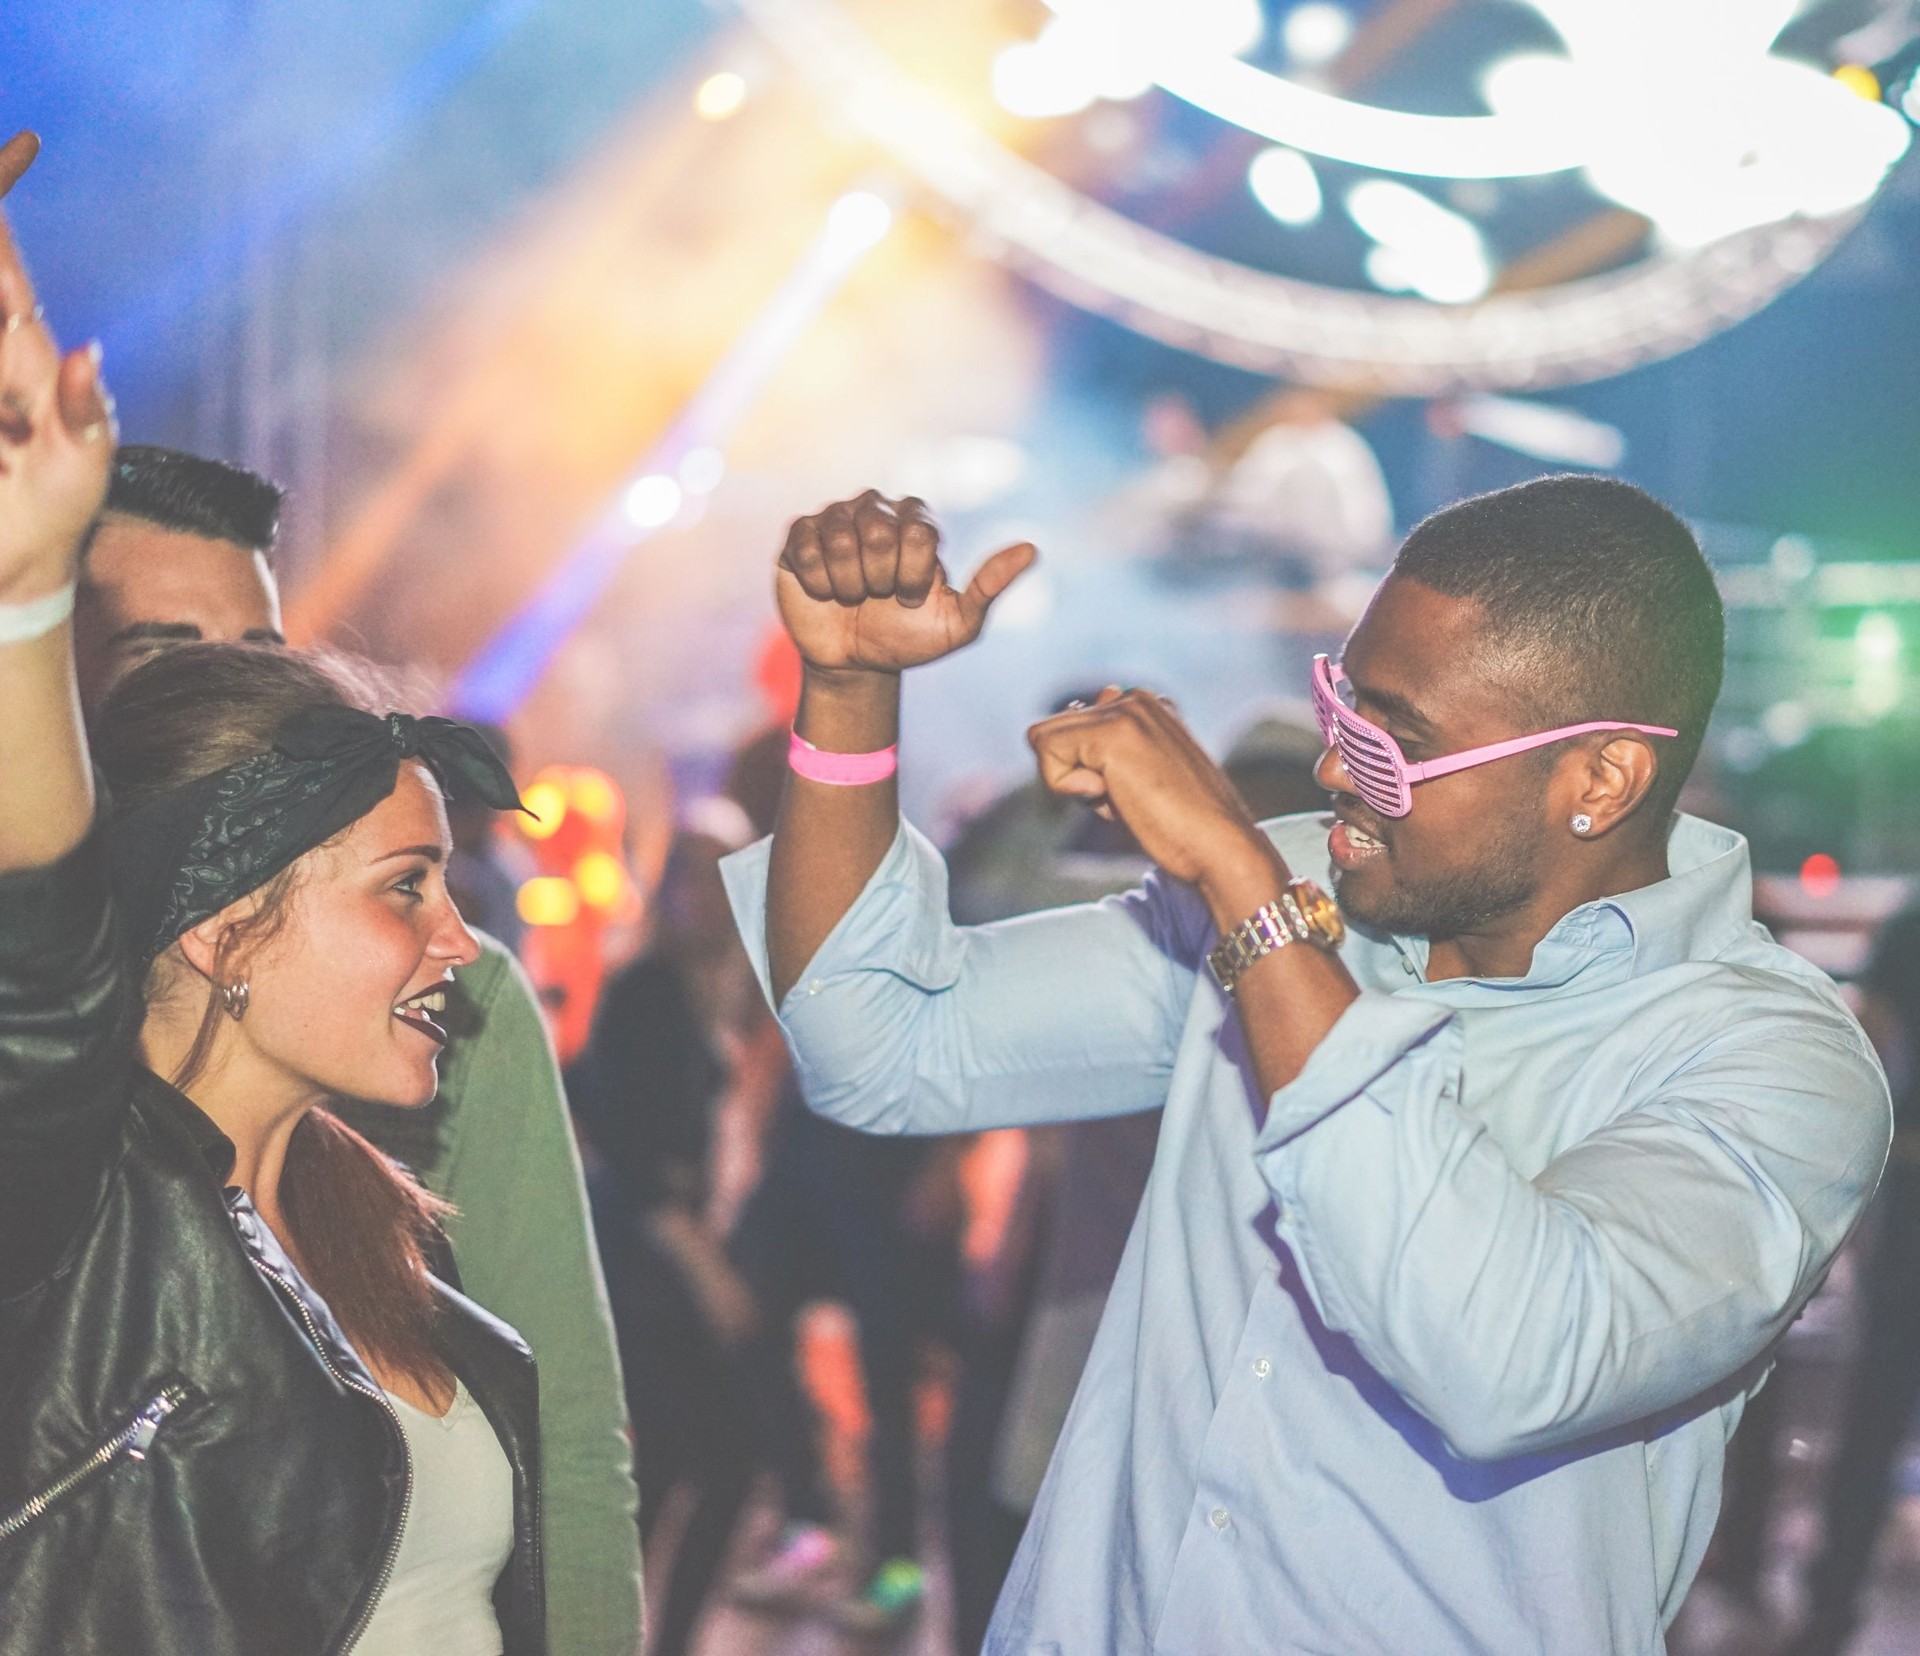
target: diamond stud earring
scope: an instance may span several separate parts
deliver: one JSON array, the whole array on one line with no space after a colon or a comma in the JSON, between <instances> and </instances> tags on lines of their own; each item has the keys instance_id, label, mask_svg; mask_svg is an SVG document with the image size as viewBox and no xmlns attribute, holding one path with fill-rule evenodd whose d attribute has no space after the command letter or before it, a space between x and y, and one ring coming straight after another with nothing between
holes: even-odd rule
<instances>
[{"instance_id":1,"label":"diamond stud earring","mask_svg":"<svg viewBox=\"0 0 1920 1656\"><path fill-rule=\"evenodd\" d=\"M1583 835L1589 832L1593 825L1590 815L1583 813L1577 813L1571 819L1570 825L1574 833Z\"/></svg>"},{"instance_id":2,"label":"diamond stud earring","mask_svg":"<svg viewBox=\"0 0 1920 1656\"><path fill-rule=\"evenodd\" d=\"M242 1019L248 1007L250 996L249 982L243 978L221 987L220 992L223 1010L236 1022Z\"/></svg>"}]
</instances>

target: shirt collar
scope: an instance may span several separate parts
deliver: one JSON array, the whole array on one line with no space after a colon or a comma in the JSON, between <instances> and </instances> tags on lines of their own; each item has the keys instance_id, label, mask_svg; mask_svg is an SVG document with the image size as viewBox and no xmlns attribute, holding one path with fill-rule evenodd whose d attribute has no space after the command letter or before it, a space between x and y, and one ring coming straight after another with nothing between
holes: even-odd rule
<instances>
[{"instance_id":1,"label":"shirt collar","mask_svg":"<svg viewBox=\"0 0 1920 1656\"><path fill-rule=\"evenodd\" d=\"M1558 989L1580 979L1584 988L1597 977L1629 978L1716 954L1752 920L1752 883L1748 842L1734 831L1691 816L1677 814L1668 842L1669 877L1646 887L1583 904L1561 918L1536 946L1530 970L1523 978L1450 980L1429 986L1478 998L1474 991L1483 989L1499 999L1517 992ZM1426 938L1394 935L1392 944L1424 980L1429 947Z\"/></svg>"}]
</instances>

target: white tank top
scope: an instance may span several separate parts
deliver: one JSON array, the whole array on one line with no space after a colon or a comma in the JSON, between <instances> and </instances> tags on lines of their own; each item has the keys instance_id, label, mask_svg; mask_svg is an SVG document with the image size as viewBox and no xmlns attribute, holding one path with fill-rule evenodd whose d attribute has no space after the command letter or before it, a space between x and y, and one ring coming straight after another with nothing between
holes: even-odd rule
<instances>
[{"instance_id":1,"label":"white tank top","mask_svg":"<svg viewBox=\"0 0 1920 1656\"><path fill-rule=\"evenodd\" d=\"M447 1415L437 1418L388 1393L402 1427L412 1465L412 1497L393 1573L354 1651L357 1656L502 1656L502 1638L492 1601L493 1588L511 1553L514 1539L512 1468L489 1421L463 1385L459 1385Z\"/></svg>"}]
</instances>

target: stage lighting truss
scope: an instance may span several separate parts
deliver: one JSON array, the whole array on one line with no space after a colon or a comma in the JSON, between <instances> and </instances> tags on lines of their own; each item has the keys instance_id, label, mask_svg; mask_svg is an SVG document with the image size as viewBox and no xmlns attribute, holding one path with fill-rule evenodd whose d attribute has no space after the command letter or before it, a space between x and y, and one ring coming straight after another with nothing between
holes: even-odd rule
<instances>
[{"instance_id":1,"label":"stage lighting truss","mask_svg":"<svg viewBox=\"0 0 1920 1656\"><path fill-rule=\"evenodd\" d=\"M1062 297L1141 333L1224 363L1306 384L1392 396L1434 397L1476 390L1534 390L1604 378L1684 351L1760 309L1819 265L1861 217L1867 201L1748 226L1693 246L1666 246L1630 266L1545 287L1448 305L1316 284L1211 255L1135 222L1015 154L926 90L831 0L735 0L743 14L819 95L826 108L890 154L969 224L974 244ZM1483 153L1489 136L1536 141L1521 170L1577 165L1581 158L1564 134L1550 153L1537 122L1488 120L1478 127L1477 173L1512 165ZM1177 67L1154 77L1181 96L1181 72ZM1552 0L1571 16L1575 0ZM1363 106L1326 98L1351 113ZM1371 155L1374 164L1407 157Z\"/></svg>"}]
</instances>

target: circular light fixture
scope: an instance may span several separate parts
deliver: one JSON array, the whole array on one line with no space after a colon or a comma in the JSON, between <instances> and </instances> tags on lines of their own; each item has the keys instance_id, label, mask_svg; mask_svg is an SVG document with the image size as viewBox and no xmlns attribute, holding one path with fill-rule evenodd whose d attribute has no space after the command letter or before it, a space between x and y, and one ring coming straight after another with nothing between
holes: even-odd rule
<instances>
[{"instance_id":1,"label":"circular light fixture","mask_svg":"<svg viewBox=\"0 0 1920 1656\"><path fill-rule=\"evenodd\" d=\"M697 89L694 102L696 113L703 119L716 122L732 117L744 104L748 90L745 78L735 71L719 71L706 78Z\"/></svg>"},{"instance_id":2,"label":"circular light fixture","mask_svg":"<svg viewBox=\"0 0 1920 1656\"><path fill-rule=\"evenodd\" d=\"M1761 308L1817 266L1857 221L1867 197L1822 202L1820 210L1747 226L1694 246L1665 246L1638 264L1542 289L1493 294L1474 303L1435 304L1313 284L1213 256L1128 219L1005 148L917 83L831 0L736 0L742 12L832 107L971 222L975 242L1059 295L1154 338L1258 373L1375 394L1430 397L1464 391L1537 389L1604 377L1681 352ZM1554 130L1558 152L1517 167L1510 152L1466 172L1432 163L1407 168L1404 148L1362 164L1400 171L1495 177L1572 167L1585 159L1584 127L1540 112L1501 127L1502 132ZM1615 0L1535 0L1572 46L1585 43ZM1507 117L1413 117L1291 88L1331 106L1335 122L1380 115L1478 133ZM1753 0L1743 26L1771 42L1779 0ZM1377 261L1392 280L1418 292L1403 251ZM1725 9L1718 0L1674 0L1680 10ZM1449 292L1470 286L1460 255ZM1834 83L1833 93L1871 114L1874 109ZM1134 12L1166 0L1133 0ZM1737 11L1750 0L1724 0Z\"/></svg>"},{"instance_id":3,"label":"circular light fixture","mask_svg":"<svg viewBox=\"0 0 1920 1656\"><path fill-rule=\"evenodd\" d=\"M890 204L878 194L865 190L853 190L842 196L833 204L827 216L826 231L838 250L849 254L859 252L878 244L887 234L893 222L893 210Z\"/></svg>"},{"instance_id":4,"label":"circular light fixture","mask_svg":"<svg viewBox=\"0 0 1920 1656\"><path fill-rule=\"evenodd\" d=\"M1351 40L1355 24L1350 12L1326 0L1306 0L1288 10L1281 24L1281 42L1289 60L1300 67L1311 69L1322 67L1337 58Z\"/></svg>"},{"instance_id":5,"label":"circular light fixture","mask_svg":"<svg viewBox=\"0 0 1920 1656\"><path fill-rule=\"evenodd\" d=\"M1291 227L1303 227L1319 219L1323 206L1322 192L1311 161L1297 151L1278 146L1262 150L1249 165L1248 184L1257 201L1276 220Z\"/></svg>"},{"instance_id":6,"label":"circular light fixture","mask_svg":"<svg viewBox=\"0 0 1920 1656\"><path fill-rule=\"evenodd\" d=\"M642 529L659 528L671 522L679 513L683 500L683 489L675 479L664 474L656 473L641 477L630 486L626 494L624 505L627 518L634 527Z\"/></svg>"}]
</instances>

